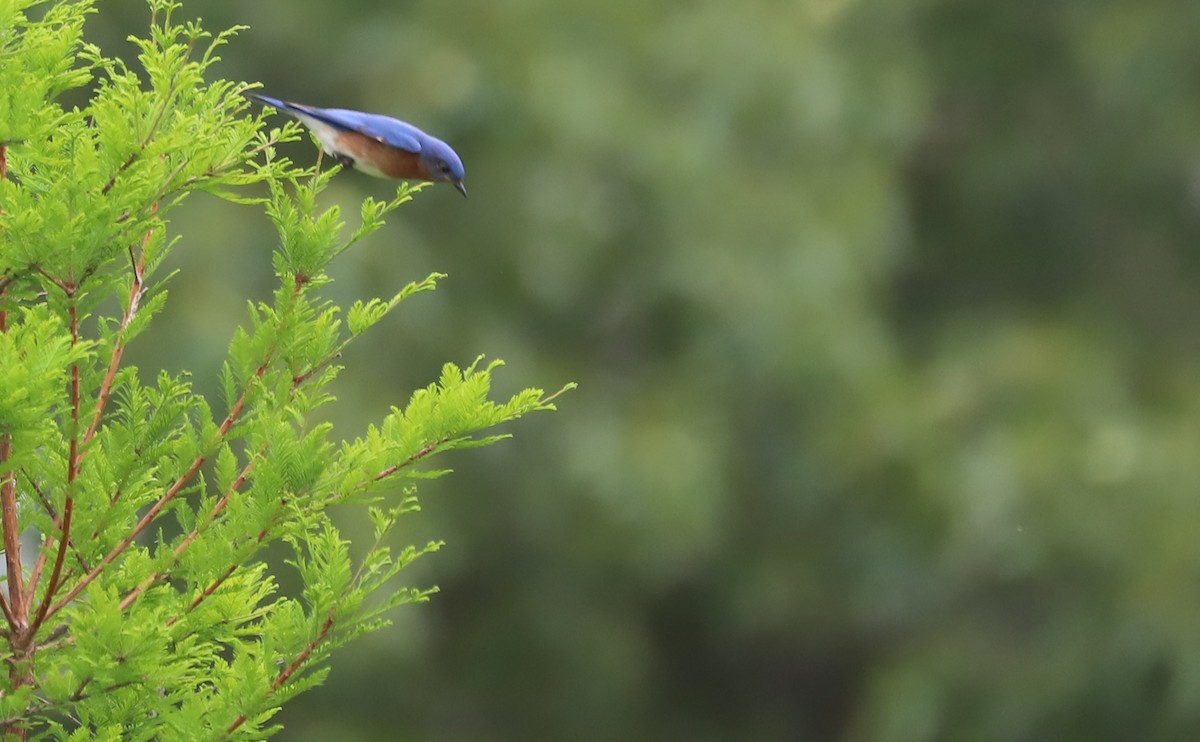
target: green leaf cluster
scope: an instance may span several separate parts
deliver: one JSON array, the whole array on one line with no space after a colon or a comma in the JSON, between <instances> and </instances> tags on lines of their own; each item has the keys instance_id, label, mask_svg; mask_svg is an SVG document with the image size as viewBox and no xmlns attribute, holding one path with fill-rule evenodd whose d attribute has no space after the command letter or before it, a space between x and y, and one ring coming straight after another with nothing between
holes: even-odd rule
<instances>
[{"instance_id":1,"label":"green leaf cluster","mask_svg":"<svg viewBox=\"0 0 1200 742\"><path fill-rule=\"evenodd\" d=\"M212 35L195 22L180 21L177 1L150 0L151 25L132 66L82 42L80 34L93 3L2 0L0 9L0 283L0 507L6 575L0 595L0 656L10 671L0 693L0 731L23 739L258 739L278 730L272 719L282 703L323 680L333 649L386 623L390 608L427 599L432 589L397 586L399 571L440 543L397 548L389 540L400 517L418 509L412 479L443 473L423 463L450 450L492 443L502 436L482 432L532 411L552 409L553 396L532 388L499 403L489 400L491 375L500 362L446 365L439 379L352 441L340 441L322 415L345 348L412 295L434 289L440 273L409 283L390 297L357 301L346 309L323 295L329 263L375 230L420 188L402 185L390 201L364 201L358 227L346 227L336 207L321 209L318 198L332 174L303 170L275 154L276 144L299 136L295 123L263 133L262 116L247 116L246 83L210 79L217 52L238 29ZM187 374L148 373L124 363L125 350L166 302L164 259L175 246L166 221L172 209L195 191L263 208L280 237L272 260L279 284L269 301L248 304L246 324L233 335L221 375L221 400L214 404L196 392ZM353 548L329 517L335 505L368 517L374 540ZM67 111L57 99L74 87L88 90L88 104ZM297 595L280 591L283 572L300 585Z\"/></svg>"}]
</instances>

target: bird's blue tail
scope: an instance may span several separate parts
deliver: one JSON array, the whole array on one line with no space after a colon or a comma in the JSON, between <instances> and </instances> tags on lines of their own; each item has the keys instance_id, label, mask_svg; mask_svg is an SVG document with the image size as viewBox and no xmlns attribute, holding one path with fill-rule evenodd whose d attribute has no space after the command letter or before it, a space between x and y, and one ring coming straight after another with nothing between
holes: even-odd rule
<instances>
[{"instance_id":1,"label":"bird's blue tail","mask_svg":"<svg viewBox=\"0 0 1200 742\"><path fill-rule=\"evenodd\" d=\"M247 97L257 100L267 105L283 110L287 110L293 108L290 104L282 100L255 93L246 93Z\"/></svg>"}]
</instances>

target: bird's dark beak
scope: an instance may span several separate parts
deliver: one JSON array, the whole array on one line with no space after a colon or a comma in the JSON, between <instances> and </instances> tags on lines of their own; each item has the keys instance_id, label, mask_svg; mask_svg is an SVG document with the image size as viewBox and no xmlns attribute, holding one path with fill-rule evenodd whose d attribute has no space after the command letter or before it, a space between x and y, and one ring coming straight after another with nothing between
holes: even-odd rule
<instances>
[{"instance_id":1,"label":"bird's dark beak","mask_svg":"<svg viewBox=\"0 0 1200 742\"><path fill-rule=\"evenodd\" d=\"M467 196L467 190L464 182L460 180L453 183L454 187L465 197Z\"/></svg>"}]
</instances>

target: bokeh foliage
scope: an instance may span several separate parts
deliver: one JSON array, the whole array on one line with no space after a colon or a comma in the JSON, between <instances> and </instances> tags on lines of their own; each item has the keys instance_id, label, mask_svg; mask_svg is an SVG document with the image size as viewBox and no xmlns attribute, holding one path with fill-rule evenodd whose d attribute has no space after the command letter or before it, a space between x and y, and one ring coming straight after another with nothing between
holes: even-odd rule
<instances>
[{"instance_id":1,"label":"bokeh foliage","mask_svg":"<svg viewBox=\"0 0 1200 742\"><path fill-rule=\"evenodd\" d=\"M406 3L270 0L202 9L216 21L252 26L222 70L304 102L386 111L429 129L454 144L467 164L471 200L435 190L359 258L339 284L370 293L437 269L450 276L416 322L388 324L396 340L360 357L372 380L337 392L363 410L464 347L504 356L522 378L581 381L569 414L528 429L522 443L468 465L426 508L430 528L449 542L433 572L443 592L399 631L371 641L310 704L287 717L287 739L618 739L1077 740L1192 739L1200 726L1198 478L1197 257L1198 5L1181 0L829 0L650 3L626 0ZM177 218L206 226L182 257L199 300L256 284L253 224L214 221L201 202ZM163 318L202 337L224 321L199 307ZM387 186L349 173L330 188L349 201Z\"/></svg>"}]
</instances>

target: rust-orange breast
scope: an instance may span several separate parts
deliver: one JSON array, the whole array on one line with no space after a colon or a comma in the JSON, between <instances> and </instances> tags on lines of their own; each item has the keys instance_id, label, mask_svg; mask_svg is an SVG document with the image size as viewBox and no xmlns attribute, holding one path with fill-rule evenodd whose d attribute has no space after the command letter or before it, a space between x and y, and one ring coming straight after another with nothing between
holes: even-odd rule
<instances>
[{"instance_id":1,"label":"rust-orange breast","mask_svg":"<svg viewBox=\"0 0 1200 742\"><path fill-rule=\"evenodd\" d=\"M339 151L355 160L355 168L372 175L396 179L419 180L430 180L430 175L421 165L418 155L383 143L377 140L352 131L345 131L338 134L336 143Z\"/></svg>"}]
</instances>

